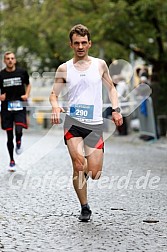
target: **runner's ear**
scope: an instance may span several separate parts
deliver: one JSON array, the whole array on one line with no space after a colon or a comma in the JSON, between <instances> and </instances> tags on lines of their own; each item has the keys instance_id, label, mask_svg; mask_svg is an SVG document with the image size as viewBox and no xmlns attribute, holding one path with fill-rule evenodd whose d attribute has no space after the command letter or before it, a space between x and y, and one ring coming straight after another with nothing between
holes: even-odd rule
<instances>
[{"instance_id":1,"label":"runner's ear","mask_svg":"<svg viewBox=\"0 0 167 252\"><path fill-rule=\"evenodd\" d=\"M89 49L92 45L92 41L90 39L89 44Z\"/></svg>"}]
</instances>

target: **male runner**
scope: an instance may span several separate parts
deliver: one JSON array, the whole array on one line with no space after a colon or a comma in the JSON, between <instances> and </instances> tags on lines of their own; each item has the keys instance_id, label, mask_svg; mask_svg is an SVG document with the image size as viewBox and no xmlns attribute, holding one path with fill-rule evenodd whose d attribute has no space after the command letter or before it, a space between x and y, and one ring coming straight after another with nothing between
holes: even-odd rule
<instances>
[{"instance_id":1,"label":"male runner","mask_svg":"<svg viewBox=\"0 0 167 252\"><path fill-rule=\"evenodd\" d=\"M86 26L79 24L72 28L69 35L70 41L70 46L74 52L73 58L65 63L59 66L56 72L55 84L54 85L50 95L50 102L52 106L52 111L51 120L54 125L60 123L60 113L65 111L59 105L58 96L65 85L68 91L67 95L68 109L64 124L64 138L72 161L73 169L73 185L81 205L81 213L79 217L79 221L89 221L91 216L91 211L88 204L87 193L87 174L93 179L99 179L102 170L103 156L103 149L104 147L103 138L102 97L102 83L108 88L108 90L113 109L112 118L116 125L119 126L122 124L122 117L118 104L117 92L110 77L108 68L104 60L92 57L87 54L91 45L90 34Z\"/></svg>"},{"instance_id":2,"label":"male runner","mask_svg":"<svg viewBox=\"0 0 167 252\"><path fill-rule=\"evenodd\" d=\"M15 149L17 154L21 154L22 149L21 146L22 129L27 128L26 115L26 109L23 103L26 102L29 96L31 87L29 81L29 76L26 70L16 67L16 60L14 52L9 51L4 54L4 62L6 66L0 73L0 87L1 93L0 97L1 103L1 121L2 129L6 130L7 136L7 146L10 158L9 169L11 172L16 170L13 152L14 147L13 140L14 136L13 131L14 124L15 125L16 147Z\"/></svg>"}]
</instances>

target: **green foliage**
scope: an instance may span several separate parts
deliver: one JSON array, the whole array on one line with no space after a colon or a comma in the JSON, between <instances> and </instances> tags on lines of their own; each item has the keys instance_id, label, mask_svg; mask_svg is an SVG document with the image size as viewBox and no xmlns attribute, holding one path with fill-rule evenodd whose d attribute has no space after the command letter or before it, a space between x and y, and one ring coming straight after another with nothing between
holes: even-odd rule
<instances>
[{"instance_id":1,"label":"green foliage","mask_svg":"<svg viewBox=\"0 0 167 252\"><path fill-rule=\"evenodd\" d=\"M82 23L90 28L92 38L93 46L91 50L91 54L98 57L103 57L109 64L114 57L129 60L130 51L133 51L136 56L144 59L146 63L152 64L159 77L158 84L162 85L163 95L160 91L160 101L167 94L167 79L159 73L165 73L167 65L167 14L167 2L162 0L108 0L104 1L98 0L17 0L1 0L0 27L1 27L0 48L1 52L11 49L15 51L19 60L26 63L31 70L42 71L51 71L58 67L59 64L69 59L72 55L69 45L68 33L72 26L78 23Z\"/></svg>"}]
</instances>

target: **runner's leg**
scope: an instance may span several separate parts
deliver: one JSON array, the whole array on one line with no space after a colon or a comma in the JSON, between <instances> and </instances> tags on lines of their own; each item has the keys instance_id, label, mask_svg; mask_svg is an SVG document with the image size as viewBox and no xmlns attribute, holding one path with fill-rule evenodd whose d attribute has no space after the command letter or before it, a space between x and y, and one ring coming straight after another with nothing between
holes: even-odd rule
<instances>
[{"instance_id":1,"label":"runner's leg","mask_svg":"<svg viewBox=\"0 0 167 252\"><path fill-rule=\"evenodd\" d=\"M20 147L21 143L22 131L22 126L18 125L15 125L15 131L16 139L16 143L17 147Z\"/></svg>"},{"instance_id":2,"label":"runner's leg","mask_svg":"<svg viewBox=\"0 0 167 252\"><path fill-rule=\"evenodd\" d=\"M67 145L72 162L73 166L73 185L81 205L84 205L88 203L87 200L87 183L84 174L84 170L86 167L86 163L85 158L83 152L83 144L81 144L82 140L82 138L80 137L74 137L67 140Z\"/></svg>"},{"instance_id":3,"label":"runner's leg","mask_svg":"<svg viewBox=\"0 0 167 252\"><path fill-rule=\"evenodd\" d=\"M102 168L103 162L103 149L99 149L88 147L90 146L85 145L85 152L87 160L87 167L88 175L93 179L99 179L101 175Z\"/></svg>"},{"instance_id":4,"label":"runner's leg","mask_svg":"<svg viewBox=\"0 0 167 252\"><path fill-rule=\"evenodd\" d=\"M14 146L13 141L14 136L13 135L13 129L9 130L6 130L7 136L7 146L10 158L11 162L12 161L14 160L13 153Z\"/></svg>"}]
</instances>

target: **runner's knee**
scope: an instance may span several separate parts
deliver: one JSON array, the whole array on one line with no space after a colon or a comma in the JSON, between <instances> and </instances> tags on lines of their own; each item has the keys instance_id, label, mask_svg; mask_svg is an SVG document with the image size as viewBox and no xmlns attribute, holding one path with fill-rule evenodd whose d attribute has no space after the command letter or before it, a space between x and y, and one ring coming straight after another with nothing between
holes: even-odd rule
<instances>
[{"instance_id":1,"label":"runner's knee","mask_svg":"<svg viewBox=\"0 0 167 252\"><path fill-rule=\"evenodd\" d=\"M18 135L22 135L22 126L18 125L16 125L15 130L16 134Z\"/></svg>"},{"instance_id":2,"label":"runner's knee","mask_svg":"<svg viewBox=\"0 0 167 252\"><path fill-rule=\"evenodd\" d=\"M7 142L10 143L8 142L13 142L14 135L13 134L13 130L8 130L7 132L6 130L7 136Z\"/></svg>"},{"instance_id":3,"label":"runner's knee","mask_svg":"<svg viewBox=\"0 0 167 252\"><path fill-rule=\"evenodd\" d=\"M98 180L99 179L101 175L101 171L93 171L89 172L90 176L93 180Z\"/></svg>"},{"instance_id":4,"label":"runner's knee","mask_svg":"<svg viewBox=\"0 0 167 252\"><path fill-rule=\"evenodd\" d=\"M84 158L76 158L72 160L73 162L74 171L78 173L79 171L83 171L84 170L84 166L85 162Z\"/></svg>"},{"instance_id":5,"label":"runner's knee","mask_svg":"<svg viewBox=\"0 0 167 252\"><path fill-rule=\"evenodd\" d=\"M22 126L18 125L16 125L15 130L16 138L16 142L20 141L22 136Z\"/></svg>"}]
</instances>

